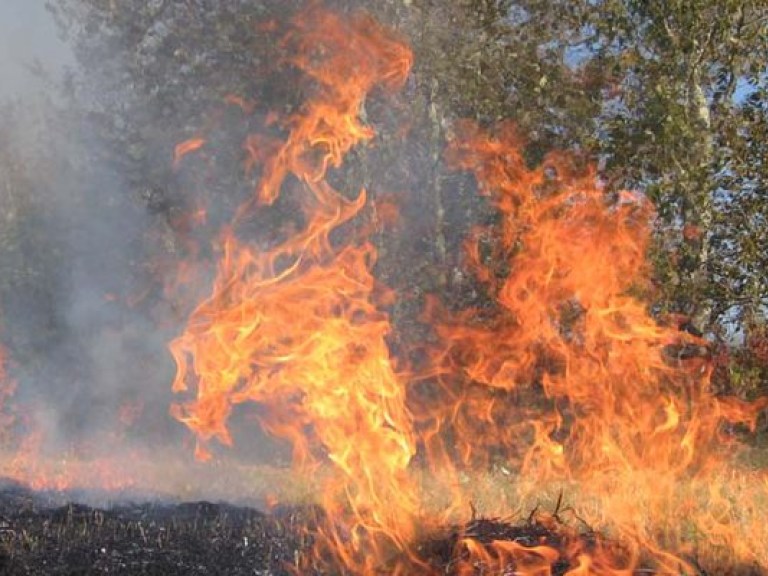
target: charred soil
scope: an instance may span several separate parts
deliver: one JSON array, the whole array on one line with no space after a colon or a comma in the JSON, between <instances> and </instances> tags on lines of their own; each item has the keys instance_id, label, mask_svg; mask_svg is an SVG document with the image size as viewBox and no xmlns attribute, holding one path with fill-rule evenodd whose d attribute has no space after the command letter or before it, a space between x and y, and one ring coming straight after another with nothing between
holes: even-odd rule
<instances>
[{"instance_id":1,"label":"charred soil","mask_svg":"<svg viewBox=\"0 0 768 576\"><path fill-rule=\"evenodd\" d=\"M36 493L14 484L0 485L0 575L61 576L81 576L106 574L172 576L180 575L279 576L301 573L296 567L311 553L312 541L307 530L316 522L318 511L308 508L280 509L268 515L253 508L201 501L184 503L160 502L128 503L97 507L74 503L62 504L62 495ZM552 565L552 576L563 576L573 569L564 552L575 543L556 527L532 520L516 523L498 519L477 518L427 538L415 548L423 563L413 571L414 576L427 572L451 576L468 567L463 563L462 542L467 537L485 545L495 542L512 542L527 547L546 546L562 552L562 559ZM701 576L763 576L766 572L759 567L739 566L699 572ZM585 548L598 546L600 535L586 530L579 535ZM478 576L493 574L482 562L476 562L472 573ZM636 575L655 574L652 568L641 568ZM515 566L509 565L502 574L514 574Z\"/></svg>"},{"instance_id":2,"label":"charred soil","mask_svg":"<svg viewBox=\"0 0 768 576\"><path fill-rule=\"evenodd\" d=\"M304 529L308 522L298 510L266 515L254 509L210 502L121 504L100 508L76 504L52 505L53 500L17 487L7 487L0 492L0 575L81 576L96 574L127 574L167 576L182 575L286 575L305 548L311 545Z\"/></svg>"}]
</instances>

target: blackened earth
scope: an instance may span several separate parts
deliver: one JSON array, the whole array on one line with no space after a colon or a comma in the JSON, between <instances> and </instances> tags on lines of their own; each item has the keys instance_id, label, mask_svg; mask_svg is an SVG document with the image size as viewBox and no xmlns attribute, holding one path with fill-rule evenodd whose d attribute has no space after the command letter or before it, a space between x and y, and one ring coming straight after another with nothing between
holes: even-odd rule
<instances>
[{"instance_id":1,"label":"blackened earth","mask_svg":"<svg viewBox=\"0 0 768 576\"><path fill-rule=\"evenodd\" d=\"M159 502L125 503L96 507L72 503L62 504L62 497L77 501L77 497L36 493L0 479L0 575L61 576L120 575L175 576L179 575L276 576L302 574L297 568L310 554L312 543L306 528L316 522L319 512L308 508L285 508L266 514L253 508L206 502L180 503ZM499 520L476 519L462 526L455 526L420 543L419 554L434 574L456 575L458 542L467 535L483 543L501 540L513 541L529 546L544 544L559 549L567 546L561 532L531 521L516 525ZM699 572L701 576L765 576L768 572L756 566L740 566ZM572 569L566 561L552 566L552 576L562 576ZM478 564L475 576L495 576ZM638 574L646 576L655 572L645 567ZM340 570L321 573L349 576ZM597 535L590 533L582 536L591 540ZM318 571L307 576L321 576Z\"/></svg>"},{"instance_id":2,"label":"blackened earth","mask_svg":"<svg viewBox=\"0 0 768 576\"><path fill-rule=\"evenodd\" d=\"M54 506L50 499L17 486L8 485L0 488L0 575L75 576L110 574L172 576L180 575L265 576L291 574L290 567L295 565L311 545L306 533L308 511L286 510L269 516L251 508L205 502L122 504L101 508L72 504Z\"/></svg>"}]
</instances>

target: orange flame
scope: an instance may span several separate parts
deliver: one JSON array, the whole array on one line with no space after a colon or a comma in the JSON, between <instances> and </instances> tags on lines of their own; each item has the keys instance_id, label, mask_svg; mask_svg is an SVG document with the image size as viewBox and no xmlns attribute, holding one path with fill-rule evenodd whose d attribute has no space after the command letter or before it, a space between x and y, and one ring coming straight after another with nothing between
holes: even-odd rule
<instances>
[{"instance_id":1,"label":"orange flame","mask_svg":"<svg viewBox=\"0 0 768 576\"><path fill-rule=\"evenodd\" d=\"M548 575L564 561L570 575L631 575L641 562L653 564L656 574L694 574L693 568L679 557L694 545L712 556L724 546L736 559L768 564L768 532L759 519L759 506L738 511L729 493L750 498L768 498L767 482L731 466L735 441L722 424L754 426L765 401L752 404L712 394L706 342L654 321L641 297L651 290L645 260L653 211L644 197L626 191L612 196L598 186L595 172L567 154L551 154L540 167L529 169L522 156L524 143L509 125L489 136L471 124L460 124L446 154L452 167L473 172L482 193L490 197L504 218L497 231L481 230L467 246L468 261L497 308L449 312L433 298L423 316L435 326L439 343L428 348L430 367L407 376L394 370L386 340L391 327L382 309L389 297L370 274L376 251L350 224L365 209L366 192L348 200L327 182L328 169L339 167L350 148L373 138L375 132L358 117L366 97L374 87L396 88L404 82L411 64L410 50L367 17L346 19L312 7L293 20L284 44L294 55L288 61L313 81L313 96L298 113L280 123L289 131L284 141L256 134L245 141L245 169L261 176L253 199L241 206L221 238L221 252L212 293L194 310L183 333L169 345L178 368L172 389L188 398L172 407L172 414L196 434L198 458L211 459L210 443L233 444L229 420L236 405L253 402L264 406L259 419L266 430L293 443L295 469L321 478L321 503L329 516L317 532L315 563L334 562L354 573L435 574L415 544L419 529L454 518L470 506L463 473L500 463L516 481L512 488L521 503L565 482L583 502L577 516L613 538L589 545L564 529L564 548L499 541L484 543L468 535L459 541L455 573ZM237 232L259 210L283 217L273 205L281 195L298 195L300 224L271 245L244 242ZM440 512L429 511L420 488L424 479L413 459L419 449L447 501Z\"/></svg>"},{"instance_id":2,"label":"orange flame","mask_svg":"<svg viewBox=\"0 0 768 576\"><path fill-rule=\"evenodd\" d=\"M343 534L332 520L322 537L340 561L357 570L376 559L364 545L384 545L404 548L413 535L406 525L415 512L416 503L406 470L416 450L403 385L391 366L386 340L390 325L379 307L381 299L370 270L376 255L370 243L352 241L339 247L330 237L332 232L358 215L366 203L365 191L348 201L325 180L327 169L340 166L344 155L357 143L372 139L374 132L357 117L366 96L375 85L393 88L402 83L410 68L411 53L368 18L358 17L349 22L327 12L311 10L295 20L285 42L297 52L291 62L315 82L316 97L287 122L291 132L283 143L267 143L254 136L247 141L248 170L264 164L255 200L238 209L235 226L250 216L257 202L265 208L278 198L289 174L302 184L301 208L307 224L299 232L268 251L239 241L235 228L223 232L223 249L212 294L194 311L184 333L170 345L178 368L173 390L183 392L194 386L195 398L172 408L172 413L199 436L198 458L210 458L206 445L213 438L226 445L233 443L227 424L233 405L256 401L267 407L261 420L267 431L292 441L296 466L307 474L315 470L323 455L336 467L325 485L325 510L332 514L341 507L354 512L356 523Z\"/></svg>"},{"instance_id":3,"label":"orange flame","mask_svg":"<svg viewBox=\"0 0 768 576\"><path fill-rule=\"evenodd\" d=\"M24 434L13 454L2 468L2 475L19 482L35 490L64 491L74 489L91 489L111 491L120 491L137 485L132 466L129 461L134 455L125 455L121 458L100 457L84 454L82 450L70 450L57 454L54 459L46 454L47 437L43 429L31 422L31 429Z\"/></svg>"},{"instance_id":4,"label":"orange flame","mask_svg":"<svg viewBox=\"0 0 768 576\"><path fill-rule=\"evenodd\" d=\"M135 481L130 470L119 459L85 457L72 450L54 459L46 456L46 433L31 411L25 408L14 398L18 384L7 372L8 352L0 345L0 478L11 479L36 490L54 490L61 491L73 488L92 488L117 491L133 486Z\"/></svg>"},{"instance_id":5,"label":"orange flame","mask_svg":"<svg viewBox=\"0 0 768 576\"><path fill-rule=\"evenodd\" d=\"M235 94L229 94L224 97L224 101L231 106L235 106L241 109L244 113L248 114L252 114L255 108L255 103L247 100L244 98Z\"/></svg>"},{"instance_id":6,"label":"orange flame","mask_svg":"<svg viewBox=\"0 0 768 576\"><path fill-rule=\"evenodd\" d=\"M205 139L200 137L194 137L176 145L174 150L173 161L173 168L178 169L183 158L190 153L201 149L205 144Z\"/></svg>"},{"instance_id":7,"label":"orange flame","mask_svg":"<svg viewBox=\"0 0 768 576\"><path fill-rule=\"evenodd\" d=\"M706 357L707 342L656 323L638 296L649 289L646 260L652 214L649 203L640 196L624 192L613 198L597 186L593 169L578 167L575 158L553 153L536 169L528 169L522 154L523 142L510 126L502 127L496 136L487 135L471 124L462 124L448 149L448 160L455 168L474 172L481 191L490 197L504 217L488 258L480 238L468 245L469 262L499 306L493 316L473 310L451 315L433 303L426 315L437 324L442 343L434 353L435 371L442 388L442 404L424 398L413 413L431 431L425 443L434 468L487 465L492 456L520 475L519 497L531 496L549 483L567 481L578 485L580 497L600 503L595 513L580 512L592 526L614 527L619 536L641 544L656 560L658 574L694 573L682 560L663 552L666 541L682 552L683 530L700 531L713 547L722 540L722 526L713 531L710 508L731 465L736 440L724 433L723 424L754 426L766 399L750 404L735 398L717 397L710 388L711 366ZM732 539L751 543L740 548L747 559L766 561L768 550L760 541L765 529L752 525L730 528ZM569 574L632 573L618 570L603 572L583 557ZM694 503L690 494L715 485L719 488ZM728 516L737 513L735 505L718 498ZM454 451L444 444L449 432L456 445Z\"/></svg>"}]
</instances>

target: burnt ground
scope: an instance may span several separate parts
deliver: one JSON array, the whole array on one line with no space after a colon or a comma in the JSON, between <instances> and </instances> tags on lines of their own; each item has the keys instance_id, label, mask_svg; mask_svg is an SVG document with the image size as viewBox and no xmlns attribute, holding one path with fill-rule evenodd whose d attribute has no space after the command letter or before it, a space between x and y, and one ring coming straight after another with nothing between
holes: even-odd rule
<instances>
[{"instance_id":1,"label":"burnt ground","mask_svg":"<svg viewBox=\"0 0 768 576\"><path fill-rule=\"evenodd\" d=\"M207 502L122 504L101 508L75 504L55 505L54 500L16 486L4 486L0 491L0 575L79 576L109 574L172 576L179 575L275 576L289 574L299 555L311 545L301 529L308 523L299 511L284 511L269 516L254 509Z\"/></svg>"},{"instance_id":2,"label":"burnt ground","mask_svg":"<svg viewBox=\"0 0 768 576\"><path fill-rule=\"evenodd\" d=\"M3 484L0 479L0 575L64 576L131 575L174 576L178 575L269 576L295 575L298 562L309 552L312 543L304 528L312 524L316 513L309 509L285 509L266 514L252 508L207 502L177 503L161 502L127 503L98 507L61 502L68 496L36 493L14 484ZM419 554L431 568L430 573L451 576L458 574L457 543L467 535L482 543L498 540L514 541L527 546L544 544L563 551L569 545L561 532L531 520L515 525L500 520L476 519L464 525L451 527L418 545ZM757 567L741 566L699 572L701 576L764 576L767 572ZM565 575L572 568L566 560L552 566L552 576ZM597 534L582 534L588 548L596 542ZM494 576L479 564L472 576ZM646 567L636 573L646 576L654 573L652 568Z\"/></svg>"}]
</instances>

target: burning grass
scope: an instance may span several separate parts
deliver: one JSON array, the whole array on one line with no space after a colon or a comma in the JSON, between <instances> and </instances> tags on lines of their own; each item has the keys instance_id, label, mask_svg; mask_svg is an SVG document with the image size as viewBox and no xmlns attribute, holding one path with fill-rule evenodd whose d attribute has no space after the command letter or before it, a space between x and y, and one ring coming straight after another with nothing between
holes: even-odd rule
<instances>
[{"instance_id":1,"label":"burning grass","mask_svg":"<svg viewBox=\"0 0 768 576\"><path fill-rule=\"evenodd\" d=\"M298 573L317 576L350 573L337 565L312 566L312 527L325 520L322 510L314 506L282 507L269 515L252 508L205 501L179 503L165 500L139 504L126 501L100 508L65 502L67 494L34 492L7 482L0 490L0 574L46 576L59 575L118 574L167 576L198 574L286 576ZM427 574L474 576L518 574L545 574L552 576L607 573L600 565L600 555L610 553L610 558L632 557L631 549L594 531L558 499L549 511L540 506L527 515L504 519L480 516L424 535L412 546L410 557L394 557L375 571L382 576L395 572L412 576ZM757 566L736 566L726 563L718 567L704 569L693 555L685 560L695 568L695 576L759 576L766 573ZM651 558L644 558L627 576L657 575ZM477 546L482 546L485 552L478 555Z\"/></svg>"},{"instance_id":2,"label":"burning grass","mask_svg":"<svg viewBox=\"0 0 768 576\"><path fill-rule=\"evenodd\" d=\"M568 525L556 514L538 514L534 510L526 521L493 518L478 518L461 525L454 526L416 545L420 558L429 569L429 573L456 576L539 574L550 576L573 576L583 574L616 574L616 562L622 558L630 568L621 573L634 576L659 574L651 558L636 559L631 548L606 538L583 523L579 530ZM694 567L692 573L698 576L761 576L766 572L757 565L734 566L727 564L708 570L699 565L694 556L685 560ZM679 573L684 574L688 569L681 563ZM610 560L607 564L600 561L601 557ZM418 567L412 574L420 573Z\"/></svg>"},{"instance_id":3,"label":"burning grass","mask_svg":"<svg viewBox=\"0 0 768 576\"><path fill-rule=\"evenodd\" d=\"M525 140L509 122L488 130L466 121L452 127L445 155L447 166L474 175L478 190L499 211L498 225L479 228L466 242L466 263L490 304L484 308L452 309L432 295L421 318L433 337L402 355L424 359L417 367L391 355L389 309L394 298L373 276L377 253L365 221L367 191L353 197L334 188L329 174L355 145L373 141L375 129L363 121L361 111L372 92L390 93L405 83L413 56L404 41L365 16L340 17L315 7L294 17L284 38L288 63L306 78L310 97L298 111L274 121L283 128L283 136L250 135L244 143L246 172L258 182L252 199L242 204L223 231L214 287L191 314L183 333L169 345L178 369L173 390L181 395L172 413L196 435L198 458L211 458L211 444L232 445L230 416L236 405L258 403L262 428L292 444L296 474L311 479L326 463L328 472L318 483L318 502L326 515L316 528L313 555L300 568L342 567L351 574L376 574L392 557L409 559L390 568L393 573L435 573L413 548L421 533L437 530L467 510L471 498L461 476L502 461L517 479L510 501L525 502L556 482L579 486L579 516L622 546L577 546L580 536L552 541L571 550L564 556L571 574L628 574L647 563L657 574L696 574L696 566L685 559L695 545L717 565L716 552L724 548L733 559L766 563L768 538L752 507L731 500L727 487L734 483L743 488L738 497L760 502L768 487L763 476L737 472L731 460L740 447L734 428L753 429L767 399L751 403L713 393L705 340L650 315L645 297L653 290L646 259L654 213L650 202L639 193L606 189L589 163L568 152L552 152L536 167L525 162ZM517 545L466 539L462 574L476 564L497 563L489 570L536 576L553 571L561 556L544 545L530 565ZM246 223L274 212L274 204L287 194L301 214L289 231L260 244ZM429 510L417 460L422 459L435 492L447 498L442 510Z\"/></svg>"}]
</instances>

